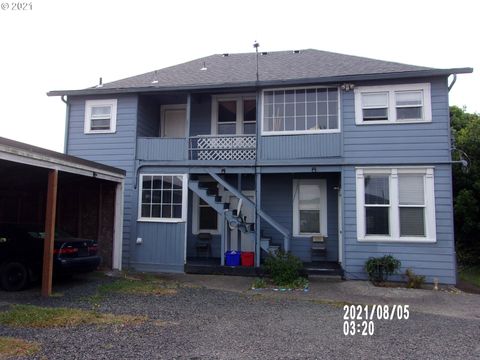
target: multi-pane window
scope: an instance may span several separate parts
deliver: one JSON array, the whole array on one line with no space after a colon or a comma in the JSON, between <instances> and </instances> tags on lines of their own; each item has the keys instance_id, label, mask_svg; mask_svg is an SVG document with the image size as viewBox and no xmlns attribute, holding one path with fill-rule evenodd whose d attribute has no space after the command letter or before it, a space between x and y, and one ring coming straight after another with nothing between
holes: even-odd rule
<instances>
[{"instance_id":1,"label":"multi-pane window","mask_svg":"<svg viewBox=\"0 0 480 360\"><path fill-rule=\"evenodd\" d=\"M141 175L140 200L139 218L142 220L159 220L157 221L182 220L184 217L185 196L184 179L184 175Z\"/></svg>"},{"instance_id":2,"label":"multi-pane window","mask_svg":"<svg viewBox=\"0 0 480 360\"><path fill-rule=\"evenodd\" d=\"M85 104L85 133L108 133L115 132L116 128L116 119L117 99L110 99L108 100L87 100Z\"/></svg>"},{"instance_id":3,"label":"multi-pane window","mask_svg":"<svg viewBox=\"0 0 480 360\"><path fill-rule=\"evenodd\" d=\"M387 169L378 168L372 169L357 169L357 188L357 235L359 240L394 241L421 241L434 242L436 237L434 185L433 168L410 168Z\"/></svg>"},{"instance_id":4,"label":"multi-pane window","mask_svg":"<svg viewBox=\"0 0 480 360\"><path fill-rule=\"evenodd\" d=\"M337 130L339 127L339 93L337 88L308 88L304 89L293 89L265 91L263 95L263 133L319 132L327 130Z\"/></svg>"},{"instance_id":5,"label":"multi-pane window","mask_svg":"<svg viewBox=\"0 0 480 360\"><path fill-rule=\"evenodd\" d=\"M363 86L355 88L355 112L356 124L402 123L403 122L428 122L432 120L431 111L430 86L429 82L424 84L408 84L396 85L374 86Z\"/></svg>"}]
</instances>

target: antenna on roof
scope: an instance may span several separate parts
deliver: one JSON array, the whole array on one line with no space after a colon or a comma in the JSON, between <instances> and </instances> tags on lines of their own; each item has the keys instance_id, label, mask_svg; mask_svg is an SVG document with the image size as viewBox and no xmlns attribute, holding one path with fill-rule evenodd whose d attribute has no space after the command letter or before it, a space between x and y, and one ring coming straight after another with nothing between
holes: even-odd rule
<instances>
[{"instance_id":1,"label":"antenna on roof","mask_svg":"<svg viewBox=\"0 0 480 360\"><path fill-rule=\"evenodd\" d=\"M256 55L256 80L258 83L259 79L259 74L258 57L258 49L260 45L255 39L255 41L253 45L254 49L255 47Z\"/></svg>"},{"instance_id":2,"label":"antenna on roof","mask_svg":"<svg viewBox=\"0 0 480 360\"><path fill-rule=\"evenodd\" d=\"M157 71L154 71L153 78L151 82L153 84L157 84L159 82L157 76Z\"/></svg>"},{"instance_id":3,"label":"antenna on roof","mask_svg":"<svg viewBox=\"0 0 480 360\"><path fill-rule=\"evenodd\" d=\"M199 70L203 71L206 71L207 69L205 61L203 63L203 67Z\"/></svg>"}]
</instances>

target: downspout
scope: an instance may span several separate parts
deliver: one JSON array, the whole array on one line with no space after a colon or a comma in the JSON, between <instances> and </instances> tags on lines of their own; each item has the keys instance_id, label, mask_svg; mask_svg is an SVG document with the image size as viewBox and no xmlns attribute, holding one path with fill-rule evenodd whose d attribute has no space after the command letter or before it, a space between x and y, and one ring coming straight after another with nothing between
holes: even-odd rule
<instances>
[{"instance_id":1,"label":"downspout","mask_svg":"<svg viewBox=\"0 0 480 360\"><path fill-rule=\"evenodd\" d=\"M66 105L65 125L64 138L64 153L67 154L68 146L69 123L70 117L70 102L69 104L68 99L64 94L61 98L62 102L64 102Z\"/></svg>"},{"instance_id":2,"label":"downspout","mask_svg":"<svg viewBox=\"0 0 480 360\"><path fill-rule=\"evenodd\" d=\"M455 84L457 79L457 75L455 74L453 74L453 78L451 83L450 84L449 86L448 84L448 92L450 92L450 91L453 87Z\"/></svg>"}]
</instances>

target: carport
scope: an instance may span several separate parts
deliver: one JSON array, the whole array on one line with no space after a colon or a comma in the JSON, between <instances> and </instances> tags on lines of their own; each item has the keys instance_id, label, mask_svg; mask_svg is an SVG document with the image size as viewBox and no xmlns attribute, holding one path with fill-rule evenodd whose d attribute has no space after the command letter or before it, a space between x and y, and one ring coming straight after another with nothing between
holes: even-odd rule
<instances>
[{"instance_id":1,"label":"carport","mask_svg":"<svg viewBox=\"0 0 480 360\"><path fill-rule=\"evenodd\" d=\"M52 280L54 229L59 228L76 237L98 240L99 252L103 259L102 268L121 269L122 232L123 220L123 191L125 171L120 169L0 137L0 223L31 224L45 224L45 233L42 282L42 296L50 296L52 288Z\"/></svg>"}]
</instances>

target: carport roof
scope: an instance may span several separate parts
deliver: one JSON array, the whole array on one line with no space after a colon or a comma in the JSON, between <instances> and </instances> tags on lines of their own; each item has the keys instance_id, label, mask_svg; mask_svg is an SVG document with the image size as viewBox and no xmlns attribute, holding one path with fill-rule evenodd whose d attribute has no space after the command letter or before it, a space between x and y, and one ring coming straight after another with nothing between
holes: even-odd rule
<instances>
[{"instance_id":1,"label":"carport roof","mask_svg":"<svg viewBox=\"0 0 480 360\"><path fill-rule=\"evenodd\" d=\"M126 171L121 169L91 161L38 147L6 138L0 137L0 159L46 168L92 177L95 177L107 180L119 182L125 177Z\"/></svg>"}]
</instances>

